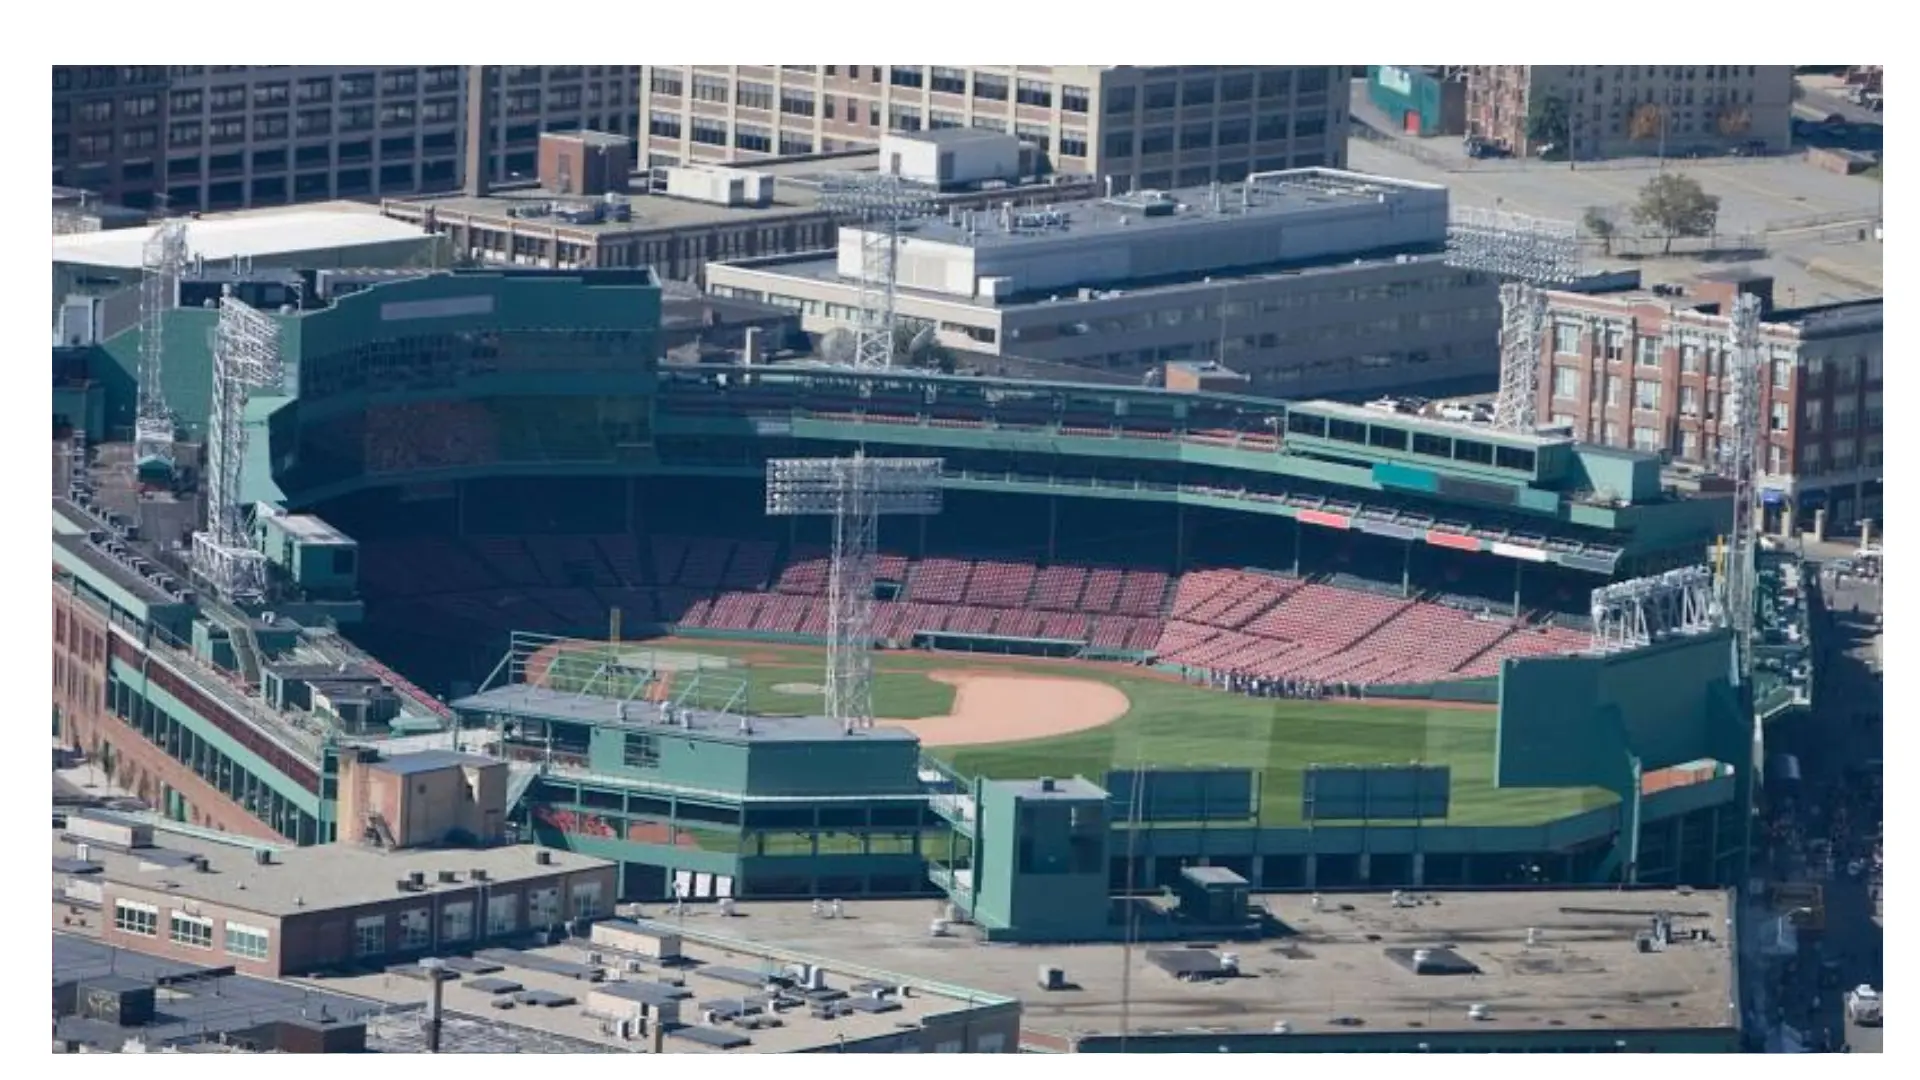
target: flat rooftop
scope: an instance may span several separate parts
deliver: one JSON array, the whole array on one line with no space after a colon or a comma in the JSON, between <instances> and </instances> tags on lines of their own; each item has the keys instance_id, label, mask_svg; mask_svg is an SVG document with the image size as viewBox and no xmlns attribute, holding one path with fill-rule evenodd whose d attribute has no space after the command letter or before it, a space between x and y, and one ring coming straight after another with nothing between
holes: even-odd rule
<instances>
[{"instance_id":1,"label":"flat rooftop","mask_svg":"<svg viewBox=\"0 0 1920 1080\"><path fill-rule=\"evenodd\" d=\"M1446 253L1435 250L1355 256L1333 256L1302 263L1245 268L1233 267L1171 275L1117 279L1089 287L1098 295L1112 289L1131 297L1205 291L1217 299L1223 285L1273 280L1294 280L1321 275L1338 275L1390 265L1446 266ZM727 268L826 283L854 290L858 282L839 273L836 252L826 251L735 260L720 264ZM1076 289L1024 291L998 300L978 295L964 296L900 286L897 294L944 305L1007 311L1041 307L1061 308L1080 301ZM751 287L746 281L729 281L737 287Z\"/></svg>"},{"instance_id":2,"label":"flat rooftop","mask_svg":"<svg viewBox=\"0 0 1920 1080\"><path fill-rule=\"evenodd\" d=\"M916 223L910 232L914 239L984 248L1026 246L1050 241L1062 235L1127 232L1144 234L1187 229L1206 222L1305 219L1370 205L1393 197L1444 191L1434 185L1328 169L1300 169L1259 175L1258 181L1129 193L1109 198L1063 203L1049 212L1036 206L1013 209L1010 229L1000 212L975 213L972 229L948 216L926 218ZM1149 207L1171 210L1155 214Z\"/></svg>"},{"instance_id":3,"label":"flat rooftop","mask_svg":"<svg viewBox=\"0 0 1920 1080\"><path fill-rule=\"evenodd\" d=\"M1326 895L1317 913L1306 895L1260 898L1292 936L1217 945L1238 955L1241 977L1201 982L1178 981L1147 956L1175 945L1142 943L1132 950L1130 1021L1132 1032L1267 1032L1283 1020L1297 1033L1424 1030L1663 1029L1716 1028L1734 1021L1734 962L1727 896L1718 892L1571 890L1551 891L1415 894L1418 906L1395 908L1388 894ZM1051 945L983 944L961 936L934 938L927 931L938 905L925 901L847 901L844 920L816 918L807 904L741 903L738 909L756 939L848 963L881 965L921 979L961 975L979 990L1022 999L1024 1028L1061 1036L1119 1033L1126 952L1121 944ZM1416 974L1387 951L1447 947L1478 970L1476 974ZM1658 912L1672 913L1676 941L1664 951L1642 953L1635 942ZM1059 967L1073 990L1038 991L1034 976L1042 966ZM708 928L723 921L704 907L686 922ZM1489 1019L1468 1020L1471 1004L1488 1005ZM1711 941L1685 940L1695 928L1709 932ZM1530 926L1540 931L1536 945L1526 943Z\"/></svg>"},{"instance_id":4,"label":"flat rooftop","mask_svg":"<svg viewBox=\"0 0 1920 1080\"><path fill-rule=\"evenodd\" d=\"M904 741L916 739L908 730L883 725L847 732L838 721L818 716L772 717L748 717L690 708L671 708L663 702L633 701L514 683L465 697L451 703L456 710L513 714L545 719L655 731L672 730L696 732L720 741L741 742L836 741L850 738L871 741Z\"/></svg>"},{"instance_id":5,"label":"flat rooftop","mask_svg":"<svg viewBox=\"0 0 1920 1080\"><path fill-rule=\"evenodd\" d=\"M97 1050L119 1052L129 1039L138 1038L153 1049L176 1041L195 1041L253 1029L275 1021L314 1020L324 1014L337 1022L364 1019L382 1008L379 1003L317 988L234 974L213 974L216 969L178 962L107 945L91 938L57 932L52 935L52 984L114 978L150 985L163 981L168 984L156 992L156 1022L140 1027L121 1027L75 1016L59 1017L56 1038L77 1041Z\"/></svg>"},{"instance_id":6,"label":"flat rooftop","mask_svg":"<svg viewBox=\"0 0 1920 1080\"><path fill-rule=\"evenodd\" d=\"M414 219L431 207L438 215L455 214L513 224L517 227L584 233L598 236L627 235L818 213L818 191L805 185L783 183L776 177L774 203L764 207L719 205L655 194L635 193L620 196L631 209L631 220L573 223L556 216L510 217L510 212L549 203L557 206L582 205L597 201L591 197L562 195L541 190L498 191L476 198L464 194L389 200L383 206L384 212Z\"/></svg>"},{"instance_id":7,"label":"flat rooftop","mask_svg":"<svg viewBox=\"0 0 1920 1080\"><path fill-rule=\"evenodd\" d=\"M683 1024L745 1037L750 1043L726 1050L668 1032L661 1048L668 1054L792 1053L891 1034L905 1027L918 1027L929 1017L981 1005L1000 1005L1003 999L983 993L970 1002L965 993L883 970L836 968L831 957L816 961L827 970L825 986L851 999L868 998L872 986L913 985L911 997L889 992L885 1011L853 1011L833 1019L815 1018L803 1007L779 1011L780 1025L747 1030L721 1020L708 1025L702 1016L708 1009L767 999L756 977L779 972L799 958L727 935L757 929L752 919L726 919L708 910L697 929L722 937L703 941L683 938L681 961L672 964L579 942L519 951L522 963L509 962L505 952L486 952L488 961L502 963L503 970L480 977L465 975L443 984L443 1006L449 1013L470 1020L503 1014L492 1006L501 995L496 984L475 984L476 978L506 980L526 991L544 991L576 1000L555 1006L521 1005L504 1014L504 1022L519 1028L633 1052L646 1052L647 1039L623 1040L608 1030L608 1017L588 1014L588 996L602 989L620 996L623 987L680 979L687 994L681 1002ZM325 979L326 988L401 1006L424 1004L431 990L426 981L378 973ZM587 981L544 968L555 963L593 967L603 973L604 982ZM662 918L660 928L674 930L672 918Z\"/></svg>"},{"instance_id":8,"label":"flat rooftop","mask_svg":"<svg viewBox=\"0 0 1920 1080\"><path fill-rule=\"evenodd\" d=\"M192 254L211 262L239 256L268 258L301 253L423 239L420 227L373 214L303 209L253 216L193 220L186 227L186 243ZM52 255L53 262L120 269L140 269L145 242L161 227L157 225L53 236Z\"/></svg>"},{"instance_id":9,"label":"flat rooftop","mask_svg":"<svg viewBox=\"0 0 1920 1080\"><path fill-rule=\"evenodd\" d=\"M492 883L505 884L613 865L605 860L549 849L550 864L536 863L534 852L542 849L532 843L475 849L412 849L392 852L345 844L279 849L267 865L256 861L256 845L227 844L203 832L193 835L155 824L152 848L118 850L88 841L88 861L98 866L98 879L273 916L283 916L383 902L397 896L395 882L413 872L424 872L425 895L434 891L469 890L471 870L484 870ZM53 858L76 859L76 842L56 828L53 832ZM459 883L442 885L437 880L441 869L458 873ZM195 856L206 859L207 870L199 871L191 861ZM94 816L113 819L111 812L89 812Z\"/></svg>"},{"instance_id":10,"label":"flat rooftop","mask_svg":"<svg viewBox=\"0 0 1920 1080\"><path fill-rule=\"evenodd\" d=\"M1422 416L1389 412L1360 405L1322 400L1296 402L1294 409L1360 423L1368 423L1455 438L1470 438L1489 443L1532 448L1570 444L1574 440L1564 437L1496 429L1487 425Z\"/></svg>"}]
</instances>

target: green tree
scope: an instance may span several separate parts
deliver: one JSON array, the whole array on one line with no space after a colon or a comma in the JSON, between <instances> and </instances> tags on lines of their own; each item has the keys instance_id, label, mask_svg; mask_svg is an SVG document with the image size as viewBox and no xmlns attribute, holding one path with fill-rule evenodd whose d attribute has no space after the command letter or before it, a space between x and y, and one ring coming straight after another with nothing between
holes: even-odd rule
<instances>
[{"instance_id":1,"label":"green tree","mask_svg":"<svg viewBox=\"0 0 1920 1080\"><path fill-rule=\"evenodd\" d=\"M1716 227L1720 198L1705 192L1696 180L1680 174L1664 173L1650 180L1641 190L1638 203L1633 207L1632 216L1637 223L1657 229L1665 239L1663 253L1670 253L1673 239L1678 236L1709 236Z\"/></svg>"},{"instance_id":2,"label":"green tree","mask_svg":"<svg viewBox=\"0 0 1920 1080\"><path fill-rule=\"evenodd\" d=\"M1556 95L1544 94L1533 97L1529 105L1526 128L1528 141L1536 146L1551 144L1565 153L1569 145L1569 115L1564 99Z\"/></svg>"},{"instance_id":3,"label":"green tree","mask_svg":"<svg viewBox=\"0 0 1920 1080\"><path fill-rule=\"evenodd\" d=\"M1611 244L1618 231L1617 224L1608 208L1593 206L1586 209L1582 223L1584 228L1591 234L1602 240L1605 254L1611 257Z\"/></svg>"}]
</instances>

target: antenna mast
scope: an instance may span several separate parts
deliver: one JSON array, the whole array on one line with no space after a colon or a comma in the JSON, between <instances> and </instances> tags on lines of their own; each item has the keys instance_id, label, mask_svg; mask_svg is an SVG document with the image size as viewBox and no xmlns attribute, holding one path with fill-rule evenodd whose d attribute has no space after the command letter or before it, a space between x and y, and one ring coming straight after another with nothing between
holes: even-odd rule
<instances>
[{"instance_id":1,"label":"antenna mast","mask_svg":"<svg viewBox=\"0 0 1920 1080\"><path fill-rule=\"evenodd\" d=\"M239 490L247 440L245 413L250 390L279 388L284 375L279 345L279 327L272 319L233 296L230 287L221 299L213 347L212 396L208 436L208 528L193 535L192 559L195 572L208 581L223 600L234 603L257 601L264 596L266 583L265 555L251 541Z\"/></svg>"},{"instance_id":2,"label":"antenna mast","mask_svg":"<svg viewBox=\"0 0 1920 1080\"><path fill-rule=\"evenodd\" d=\"M854 330L853 368L864 370L890 369L893 362L896 309L897 255L902 224L932 213L936 209L927 191L897 176L878 173L857 173L830 177L823 183L819 207L845 220L857 231L860 253L859 294Z\"/></svg>"},{"instance_id":3,"label":"antenna mast","mask_svg":"<svg viewBox=\"0 0 1920 1080\"><path fill-rule=\"evenodd\" d=\"M849 731L873 726L871 651L873 640L875 555L879 517L886 515L934 515L944 504L940 479L945 462L938 458L869 458L859 451L849 458L769 459L766 476L766 511L769 516L832 516L834 533L829 579L829 643L825 686L827 715Z\"/></svg>"},{"instance_id":4,"label":"antenna mast","mask_svg":"<svg viewBox=\"0 0 1920 1080\"><path fill-rule=\"evenodd\" d=\"M177 304L178 279L189 261L186 240L187 222L179 218L163 222L142 248L141 330L135 427L135 459L138 464L157 462L170 469L173 463L174 419L166 403L162 375L164 310Z\"/></svg>"},{"instance_id":5,"label":"antenna mast","mask_svg":"<svg viewBox=\"0 0 1920 1080\"><path fill-rule=\"evenodd\" d=\"M1720 442L1722 473L1734 482L1733 526L1722 581L1721 599L1728 623L1735 632L1739 675L1745 680L1751 673L1758 541L1759 451L1762 441L1760 414L1759 375L1762 358L1760 338L1760 300L1745 293L1736 298L1730 320L1725 373L1727 389L1724 417L1732 422L1732 432Z\"/></svg>"},{"instance_id":6,"label":"antenna mast","mask_svg":"<svg viewBox=\"0 0 1920 1080\"><path fill-rule=\"evenodd\" d=\"M1500 342L1500 381L1493 425L1498 429L1531 433L1537 425L1540 362L1546 319L1546 303L1541 288L1571 282L1580 275L1581 263L1577 229L1572 223L1476 208L1454 209L1448 229L1448 264L1509 279L1501 288L1503 318Z\"/></svg>"}]
</instances>

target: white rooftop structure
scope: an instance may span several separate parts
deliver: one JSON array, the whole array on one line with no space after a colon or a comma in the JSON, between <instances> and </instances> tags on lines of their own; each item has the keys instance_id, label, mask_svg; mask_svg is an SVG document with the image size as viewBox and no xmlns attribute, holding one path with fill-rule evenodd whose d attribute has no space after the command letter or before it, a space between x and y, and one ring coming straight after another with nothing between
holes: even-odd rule
<instances>
[{"instance_id":1,"label":"white rooftop structure","mask_svg":"<svg viewBox=\"0 0 1920 1080\"><path fill-rule=\"evenodd\" d=\"M195 256L211 261L243 257L270 259L291 254L422 240L424 234L421 227L373 214L296 210L278 214L194 220L187 226L187 247ZM143 247L160 226L153 226L54 236L52 258L57 263L131 270L141 268Z\"/></svg>"}]
</instances>

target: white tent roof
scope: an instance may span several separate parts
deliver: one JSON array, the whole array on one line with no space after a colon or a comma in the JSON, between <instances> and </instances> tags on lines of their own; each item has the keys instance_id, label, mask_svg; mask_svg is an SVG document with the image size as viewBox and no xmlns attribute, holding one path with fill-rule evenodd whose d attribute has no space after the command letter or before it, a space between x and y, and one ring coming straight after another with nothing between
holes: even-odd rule
<instances>
[{"instance_id":1,"label":"white tent roof","mask_svg":"<svg viewBox=\"0 0 1920 1080\"><path fill-rule=\"evenodd\" d=\"M355 214L321 211L292 211L280 214L191 221L187 228L188 251L211 262L240 256L263 257L391 242L424 236L422 228L375 214ZM135 269L142 265L142 248L157 229L158 225L53 236L53 261L90 266Z\"/></svg>"}]
</instances>

